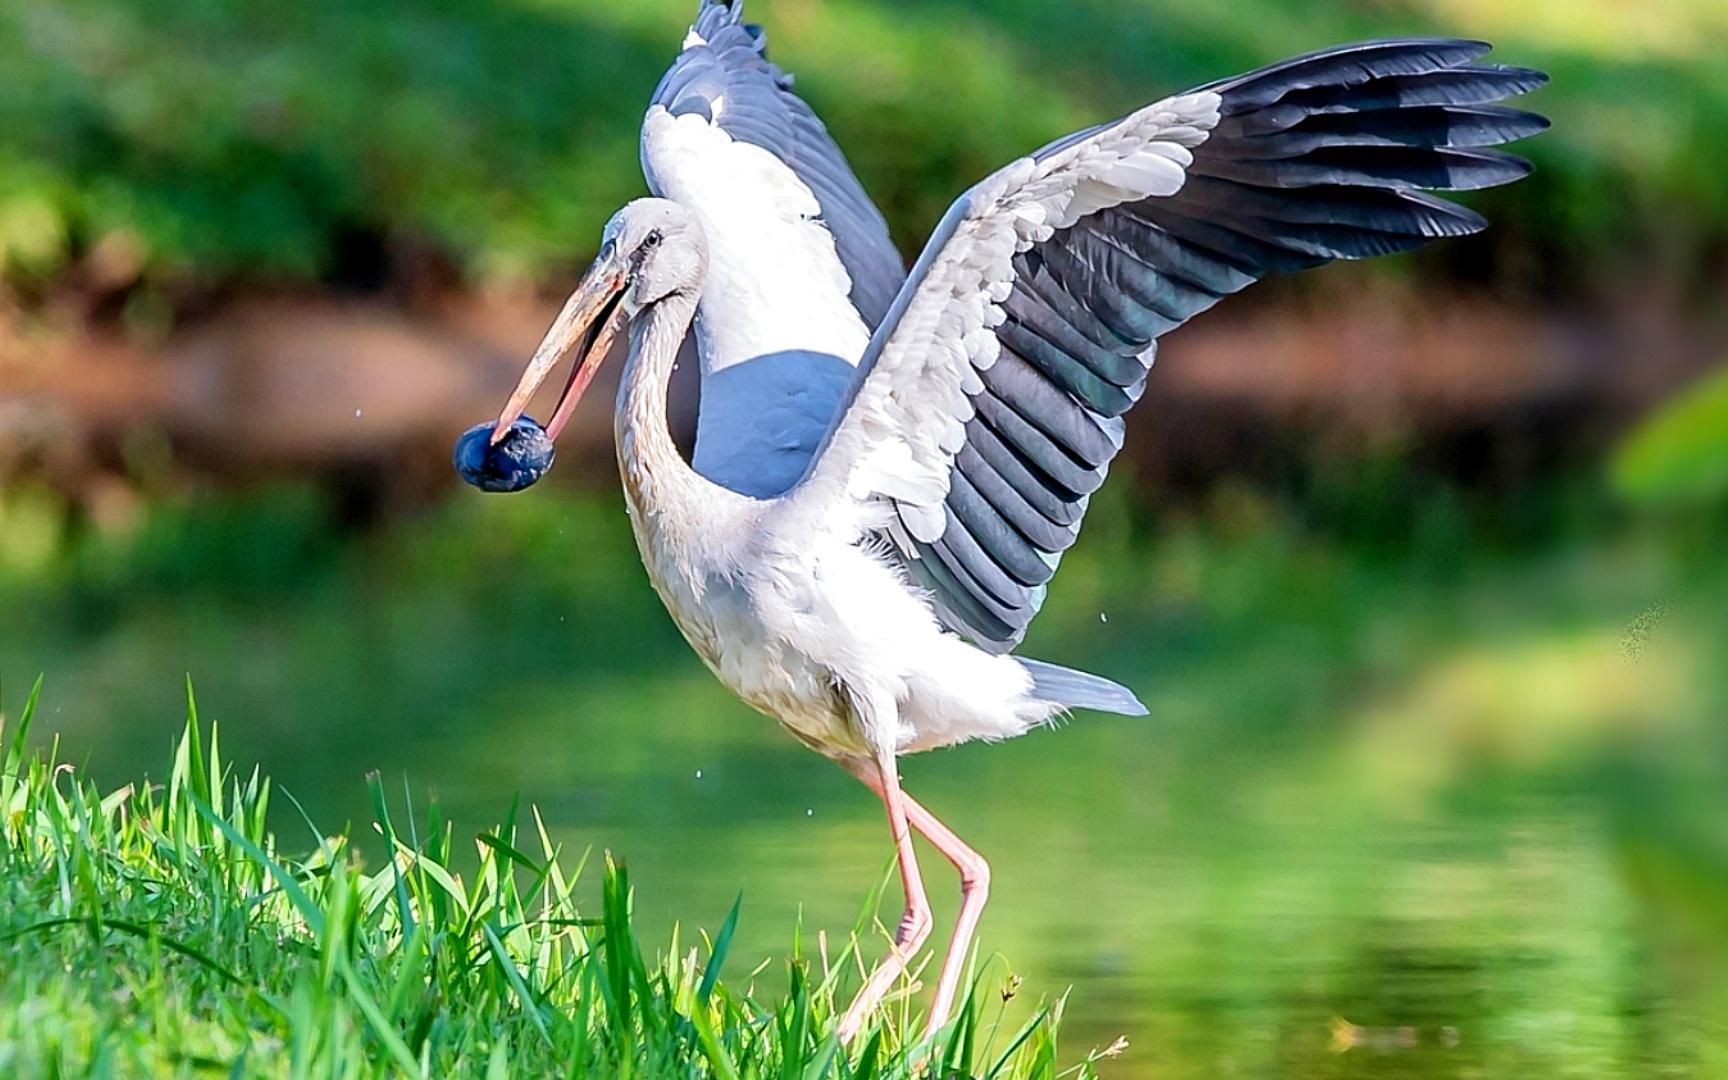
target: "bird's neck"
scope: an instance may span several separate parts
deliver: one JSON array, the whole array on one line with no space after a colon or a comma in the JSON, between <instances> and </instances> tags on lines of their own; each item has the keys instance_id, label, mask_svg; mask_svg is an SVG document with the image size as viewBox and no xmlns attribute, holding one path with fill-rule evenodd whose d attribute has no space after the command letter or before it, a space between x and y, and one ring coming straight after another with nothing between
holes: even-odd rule
<instances>
[{"instance_id":1,"label":"bird's neck","mask_svg":"<svg viewBox=\"0 0 1728 1080\"><path fill-rule=\"evenodd\" d=\"M615 432L621 475L633 532L651 582L686 639L711 668L719 662L721 637L704 601L716 579L729 575L727 538L737 536L745 517L761 505L706 479L688 465L673 442L667 420L668 387L676 357L695 310L695 299L674 295L660 301L632 322L629 358L620 383Z\"/></svg>"},{"instance_id":2,"label":"bird's neck","mask_svg":"<svg viewBox=\"0 0 1728 1080\"><path fill-rule=\"evenodd\" d=\"M696 309L695 297L673 293L654 304L632 321L629 356L621 379L615 421L615 434L622 480L636 532L650 561L657 553L648 551L650 544L659 547L687 542L701 534L702 523L728 508L740 497L706 479L689 466L673 441L668 421L668 387L679 349Z\"/></svg>"},{"instance_id":3,"label":"bird's neck","mask_svg":"<svg viewBox=\"0 0 1728 1080\"><path fill-rule=\"evenodd\" d=\"M652 491L651 504L661 496L657 489L668 483L681 485L688 470L671 437L668 418L668 389L678 350L695 312L695 299L676 292L643 310L630 324L630 348L620 383L615 422L617 448L627 492Z\"/></svg>"}]
</instances>

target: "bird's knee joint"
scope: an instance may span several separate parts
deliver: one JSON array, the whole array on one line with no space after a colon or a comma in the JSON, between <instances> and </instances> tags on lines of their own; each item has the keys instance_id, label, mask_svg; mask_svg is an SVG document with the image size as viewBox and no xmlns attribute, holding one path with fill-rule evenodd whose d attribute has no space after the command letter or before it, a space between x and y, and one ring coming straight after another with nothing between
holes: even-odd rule
<instances>
[{"instance_id":1,"label":"bird's knee joint","mask_svg":"<svg viewBox=\"0 0 1728 1080\"><path fill-rule=\"evenodd\" d=\"M991 882L991 871L988 863L981 858L965 864L960 869L960 879L962 894L968 897L976 897L980 902L988 896Z\"/></svg>"},{"instance_id":2,"label":"bird's knee joint","mask_svg":"<svg viewBox=\"0 0 1728 1080\"><path fill-rule=\"evenodd\" d=\"M903 911L895 941L899 947L907 952L916 951L931 932L933 928L933 918L928 907L924 905L910 905Z\"/></svg>"},{"instance_id":3,"label":"bird's knee joint","mask_svg":"<svg viewBox=\"0 0 1728 1080\"><path fill-rule=\"evenodd\" d=\"M911 924L913 929L914 935L920 942L932 932L934 923L930 910L926 907L919 907L912 914Z\"/></svg>"}]
</instances>

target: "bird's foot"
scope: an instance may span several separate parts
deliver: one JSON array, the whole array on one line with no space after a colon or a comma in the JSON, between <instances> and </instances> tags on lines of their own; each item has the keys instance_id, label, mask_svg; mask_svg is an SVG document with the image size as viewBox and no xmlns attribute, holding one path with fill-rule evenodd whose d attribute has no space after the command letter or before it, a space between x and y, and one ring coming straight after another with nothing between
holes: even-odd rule
<instances>
[{"instance_id":1,"label":"bird's foot","mask_svg":"<svg viewBox=\"0 0 1728 1080\"><path fill-rule=\"evenodd\" d=\"M843 1016L837 1029L839 1040L844 1045L849 1045L862 1029L868 1017L881 1003L896 980L904 974L928 933L929 913L925 912L920 920L909 911L901 926L901 934L855 998ZM918 988L915 983L911 988L915 992Z\"/></svg>"}]
</instances>

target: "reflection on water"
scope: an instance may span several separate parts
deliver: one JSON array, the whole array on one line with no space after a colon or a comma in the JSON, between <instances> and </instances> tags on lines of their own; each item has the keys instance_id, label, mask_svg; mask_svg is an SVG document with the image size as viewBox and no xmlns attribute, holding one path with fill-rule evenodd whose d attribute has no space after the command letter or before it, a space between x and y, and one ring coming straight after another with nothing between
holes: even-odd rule
<instances>
[{"instance_id":1,"label":"reflection on water","mask_svg":"<svg viewBox=\"0 0 1728 1080\"><path fill-rule=\"evenodd\" d=\"M1009 1017L1071 986L1067 1055L1126 1036L1131 1044L1105 1075L1139 1077L1624 1075L1728 1066L1722 966L1728 893L1681 837L1722 822L1718 771L1696 768L1702 700L1687 683L1693 640L1658 632L1636 664L1615 653L1616 630L1674 582L1662 561L1622 553L1611 569L1559 560L1499 569L1381 567L1277 537L1219 545L1177 536L1147 549L1105 528L1074 557L1028 653L1091 665L1138 688L1154 712L1147 720L1090 717L1007 744L928 754L905 764L907 785L994 861L996 888L982 940L1005 959L986 973L992 997L1009 967L1026 979ZM500 818L518 792L570 849L609 847L631 861L644 927L718 923L740 888L746 899L732 975L790 948L794 924L842 936L889 865L881 810L861 787L728 697L688 654L646 589L621 517L609 500L563 504L544 498L458 507L273 576L261 570L243 596L195 568L80 575L29 594L30 634L11 626L0 643L0 668L13 686L39 669L50 674L42 729L61 733L65 756L112 782L167 765L165 749L183 718L179 672L188 671L232 761L257 762L328 828L370 817L362 775L376 768L474 830ZM947 868L926 852L940 927L955 909Z\"/></svg>"}]
</instances>

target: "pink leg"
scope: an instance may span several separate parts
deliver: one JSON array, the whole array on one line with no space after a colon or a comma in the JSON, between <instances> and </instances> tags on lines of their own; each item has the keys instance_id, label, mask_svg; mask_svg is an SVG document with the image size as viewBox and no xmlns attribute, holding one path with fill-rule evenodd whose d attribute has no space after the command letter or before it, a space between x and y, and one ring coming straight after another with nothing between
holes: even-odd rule
<instances>
[{"instance_id":1,"label":"pink leg","mask_svg":"<svg viewBox=\"0 0 1728 1080\"><path fill-rule=\"evenodd\" d=\"M887 810L905 897L905 906L893 946L849 1007L838 1028L840 1040L847 1044L856 1036L868 1014L877 1006L923 945L931 930L932 919L912 843L908 819L910 800L901 792L894 755L888 752L875 764L865 763L854 769L881 797Z\"/></svg>"},{"instance_id":2,"label":"pink leg","mask_svg":"<svg viewBox=\"0 0 1728 1080\"><path fill-rule=\"evenodd\" d=\"M987 861L917 801L901 793L907 819L913 828L928 839L954 866L960 875L962 902L925 1029L926 1036L946 1023L954 1002L970 945L989 895L990 869ZM882 790L878 778L867 770L853 770L862 781L880 794Z\"/></svg>"}]
</instances>

